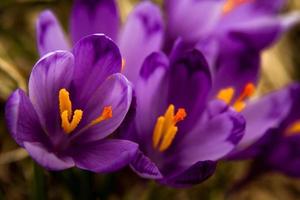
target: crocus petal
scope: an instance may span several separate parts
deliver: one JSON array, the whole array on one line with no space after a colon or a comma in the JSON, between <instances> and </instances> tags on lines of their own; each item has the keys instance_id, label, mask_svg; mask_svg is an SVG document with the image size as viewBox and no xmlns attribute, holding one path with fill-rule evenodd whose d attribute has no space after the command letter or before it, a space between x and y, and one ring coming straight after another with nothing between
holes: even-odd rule
<instances>
[{"instance_id":1,"label":"crocus petal","mask_svg":"<svg viewBox=\"0 0 300 200\"><path fill-rule=\"evenodd\" d=\"M145 57L151 53L160 49L163 37L163 20L160 11L160 9L153 4L147 1L148 2L143 2L136 6L132 12L129 16L120 37L119 44L122 55L125 60L125 64L124 73L128 78L131 82L135 83L138 77L139 72Z\"/></svg>"},{"instance_id":2,"label":"crocus petal","mask_svg":"<svg viewBox=\"0 0 300 200\"><path fill-rule=\"evenodd\" d=\"M211 103L208 109L204 112L203 119L199 122L192 132L187 135L183 139L180 145L182 150L179 154L183 160L179 164L183 166L188 166L199 161L211 160L215 161L223 157L233 150L242 137L244 133L245 125L245 121L241 114L234 111L226 106L223 102L214 99Z\"/></svg>"},{"instance_id":3,"label":"crocus petal","mask_svg":"<svg viewBox=\"0 0 300 200\"><path fill-rule=\"evenodd\" d=\"M246 128L245 134L236 149L243 149L254 143L256 141L263 135L265 134L268 129L278 127L281 121L285 118L289 111L291 104L291 98L289 88L284 88L284 89L274 92L259 99L250 102L242 113L247 123Z\"/></svg>"},{"instance_id":4,"label":"crocus petal","mask_svg":"<svg viewBox=\"0 0 300 200\"><path fill-rule=\"evenodd\" d=\"M286 0L276 0L272 1L266 0L251 0L243 2L242 3L229 12L224 14L224 17L229 17L233 19L235 17L241 17L235 19L239 19L252 18L250 17L256 14L257 15L271 15L278 14L286 2ZM237 21L239 20L234 20Z\"/></svg>"},{"instance_id":5,"label":"crocus petal","mask_svg":"<svg viewBox=\"0 0 300 200\"><path fill-rule=\"evenodd\" d=\"M162 175L155 163L150 160L152 159L149 158L140 151L139 150L137 154L130 164L131 167L133 171L134 171L140 176L145 178L158 179L162 178Z\"/></svg>"},{"instance_id":6,"label":"crocus petal","mask_svg":"<svg viewBox=\"0 0 300 200\"><path fill-rule=\"evenodd\" d=\"M73 51L75 59L74 80L74 90L76 90L76 100L79 102L86 102L100 85L105 81L107 77L113 74L121 71L121 56L118 48L112 40L105 36L101 34L93 34L95 35L88 36L80 40L74 47Z\"/></svg>"},{"instance_id":7,"label":"crocus petal","mask_svg":"<svg viewBox=\"0 0 300 200\"><path fill-rule=\"evenodd\" d=\"M165 179L160 180L161 183L174 187L179 187L179 188L191 186L191 185L198 184L203 181L212 176L215 171L216 166L216 162L210 161L200 161L202 162L198 162L190 167L184 171L171 177L163 178Z\"/></svg>"},{"instance_id":8,"label":"crocus petal","mask_svg":"<svg viewBox=\"0 0 300 200\"><path fill-rule=\"evenodd\" d=\"M287 2L286 0L275 0L271 1L267 0L256 0L254 1L249 1L251 7L252 5L253 7L253 9L260 10L262 10L266 13L278 13Z\"/></svg>"},{"instance_id":9,"label":"crocus petal","mask_svg":"<svg viewBox=\"0 0 300 200\"><path fill-rule=\"evenodd\" d=\"M246 43L253 48L257 50L261 50L269 46L275 41L279 38L279 36L296 23L300 21L300 17L299 13L292 13L284 16L270 16L262 17L258 19L252 19L245 23L237 24L239 23L233 24L228 33L232 39L237 39L242 40Z\"/></svg>"},{"instance_id":10,"label":"crocus petal","mask_svg":"<svg viewBox=\"0 0 300 200\"><path fill-rule=\"evenodd\" d=\"M5 115L7 122L8 128L12 136L19 145L23 147L23 141L31 142L38 141L42 143L47 143L47 139L46 135L42 129L36 112L34 108L26 94L21 90L16 90L9 98L7 101L5 111Z\"/></svg>"},{"instance_id":11,"label":"crocus petal","mask_svg":"<svg viewBox=\"0 0 300 200\"><path fill-rule=\"evenodd\" d=\"M51 133L55 133L60 126L59 121L59 115L58 94L60 89L64 88L68 89L72 79L74 63L74 59L73 55L69 52L65 51L55 51L57 52L50 53L41 58L33 68L30 76L29 83L29 97L35 109L44 128L45 128Z\"/></svg>"},{"instance_id":12,"label":"crocus petal","mask_svg":"<svg viewBox=\"0 0 300 200\"><path fill-rule=\"evenodd\" d=\"M129 109L131 103L132 95L132 89L130 84L127 79L123 75L118 73L110 76L95 92L88 101L83 103L85 104L81 107L84 111L85 116L82 120L80 128L86 125L100 116L105 106L112 106L112 118L107 119L93 126L86 131L83 132L73 136L77 141L86 142L102 139L110 134L118 128L124 119Z\"/></svg>"},{"instance_id":13,"label":"crocus petal","mask_svg":"<svg viewBox=\"0 0 300 200\"><path fill-rule=\"evenodd\" d=\"M216 61L216 66L213 67L213 88L211 94L214 98L218 92L222 89L229 87L233 87L235 90L235 97L239 96L244 89L247 83L251 83L256 84L259 76L260 68L260 59L259 52L255 49L240 41L231 40L230 38L225 39L227 40L223 40L222 47L220 47L227 50L219 51L219 55Z\"/></svg>"},{"instance_id":14,"label":"crocus petal","mask_svg":"<svg viewBox=\"0 0 300 200\"><path fill-rule=\"evenodd\" d=\"M224 0L218 0L212 1L206 0L202 1L186 0L167 0L165 2L167 17L168 22L167 27L168 38L172 38L174 41L178 36L182 37L184 41L189 42L196 42L204 36L209 33L221 16L222 12L221 13Z\"/></svg>"},{"instance_id":15,"label":"crocus petal","mask_svg":"<svg viewBox=\"0 0 300 200\"><path fill-rule=\"evenodd\" d=\"M37 40L37 44L40 56L42 56L52 51L59 50L69 50L69 45L66 40L64 33L61 27L53 13L51 11L47 10L48 11L45 11L40 14L36 24Z\"/></svg>"},{"instance_id":16,"label":"crocus petal","mask_svg":"<svg viewBox=\"0 0 300 200\"><path fill-rule=\"evenodd\" d=\"M25 148L33 159L41 165L47 169L52 170L61 170L69 168L74 166L74 162L73 162L72 158L69 157L56 155L54 152L51 152L41 144L36 142L24 142L24 146Z\"/></svg>"},{"instance_id":17,"label":"crocus petal","mask_svg":"<svg viewBox=\"0 0 300 200\"><path fill-rule=\"evenodd\" d=\"M137 82L135 90L136 94L137 101L136 116L136 126L139 133L143 134L143 138L148 141L148 137L144 134L148 133L154 126L158 116L162 114L167 105L167 101L164 102L162 99L166 99L168 86L164 83L164 79L169 66L169 62L167 57L162 53L151 53L145 60L142 67L139 78ZM148 136L151 137L151 135Z\"/></svg>"},{"instance_id":18,"label":"crocus petal","mask_svg":"<svg viewBox=\"0 0 300 200\"><path fill-rule=\"evenodd\" d=\"M115 0L76 0L73 6L71 20L71 31L74 44L82 38L88 35L98 33L103 33L108 36L114 40L117 38L118 29L119 23L119 15L117 7Z\"/></svg>"},{"instance_id":19,"label":"crocus petal","mask_svg":"<svg viewBox=\"0 0 300 200\"><path fill-rule=\"evenodd\" d=\"M211 77L208 65L204 57L198 50L195 49L193 50L182 54L174 60L171 60L171 64L169 76L169 91L168 104L174 104L176 108L184 108L188 114L188 118L191 120L186 120L182 122L182 126L185 126L184 130L188 131L187 127L192 128L195 123L201 114L205 106L207 99L208 94L211 88ZM194 98L189 98L192 96Z\"/></svg>"},{"instance_id":20,"label":"crocus petal","mask_svg":"<svg viewBox=\"0 0 300 200\"><path fill-rule=\"evenodd\" d=\"M87 143L83 145L73 146L77 148L72 149L72 153L75 163L77 167L95 172L104 173L115 171L125 166L131 162L135 155L137 151L138 145L130 141L126 140L108 139L110 140L105 140L95 141L91 143Z\"/></svg>"}]
</instances>

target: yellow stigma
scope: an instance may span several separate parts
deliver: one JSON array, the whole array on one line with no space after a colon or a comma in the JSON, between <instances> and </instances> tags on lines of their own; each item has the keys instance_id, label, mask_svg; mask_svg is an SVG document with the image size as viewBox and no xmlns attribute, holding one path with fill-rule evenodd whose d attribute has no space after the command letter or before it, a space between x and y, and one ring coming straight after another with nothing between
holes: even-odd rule
<instances>
[{"instance_id":1,"label":"yellow stigma","mask_svg":"<svg viewBox=\"0 0 300 200\"><path fill-rule=\"evenodd\" d=\"M300 133L300 120L297 120L297 121L293 123L289 126L288 127L284 133L284 135L289 136L291 136L296 135Z\"/></svg>"},{"instance_id":2,"label":"yellow stigma","mask_svg":"<svg viewBox=\"0 0 300 200\"><path fill-rule=\"evenodd\" d=\"M61 125L65 133L69 134L70 133L77 127L82 118L83 112L82 110L75 110L74 113L71 123L69 120L69 118L68 111L64 111L61 115L61 121L62 119Z\"/></svg>"},{"instance_id":3,"label":"yellow stigma","mask_svg":"<svg viewBox=\"0 0 300 200\"><path fill-rule=\"evenodd\" d=\"M232 102L233 96L234 98L235 90L231 87L230 87L220 90L217 96L217 99L224 101L227 105L232 105L232 106L237 112L241 112L246 106L246 102L245 101L254 94L255 90L255 88L254 84L250 83L247 83L242 92L235 102Z\"/></svg>"},{"instance_id":4,"label":"yellow stigma","mask_svg":"<svg viewBox=\"0 0 300 200\"><path fill-rule=\"evenodd\" d=\"M61 126L65 133L69 134L76 129L82 119L83 115L83 111L80 109L76 109L73 113L72 106L72 102L71 102L69 93L65 88L61 88L59 92L59 106L61 121ZM112 106L107 106L105 107L104 107L102 112L100 116L91 122L85 127L82 129L84 130L103 121L112 117Z\"/></svg>"},{"instance_id":5,"label":"yellow stigma","mask_svg":"<svg viewBox=\"0 0 300 200\"><path fill-rule=\"evenodd\" d=\"M240 5L244 3L246 3L252 0L227 0L223 7L223 14L226 14L230 12Z\"/></svg>"},{"instance_id":6,"label":"yellow stigma","mask_svg":"<svg viewBox=\"0 0 300 200\"><path fill-rule=\"evenodd\" d=\"M82 119L83 111L79 109L76 109L73 115L72 108L72 101L71 103L69 92L64 88L59 90L59 105L61 120L61 125L64 132L68 134L72 132L77 127L81 120Z\"/></svg>"},{"instance_id":7,"label":"yellow stigma","mask_svg":"<svg viewBox=\"0 0 300 200\"><path fill-rule=\"evenodd\" d=\"M69 92L65 89L64 88L59 91L59 106L61 115L64 111L67 111L68 117L69 121L72 114L72 104L69 96Z\"/></svg>"},{"instance_id":8,"label":"yellow stigma","mask_svg":"<svg viewBox=\"0 0 300 200\"><path fill-rule=\"evenodd\" d=\"M168 149L172 143L175 137L178 130L178 128L176 124L181 121L184 120L187 115L185 109L182 108L178 109L177 113L174 116L175 108L171 103L163 116L158 117L157 121L154 128L152 141L153 139L153 148L158 150L162 152Z\"/></svg>"}]
</instances>

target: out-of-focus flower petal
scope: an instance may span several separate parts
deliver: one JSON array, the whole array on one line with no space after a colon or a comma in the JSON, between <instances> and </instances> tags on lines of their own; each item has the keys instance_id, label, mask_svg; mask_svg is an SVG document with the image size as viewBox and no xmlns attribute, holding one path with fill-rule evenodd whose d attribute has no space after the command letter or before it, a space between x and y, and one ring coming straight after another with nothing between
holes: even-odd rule
<instances>
[{"instance_id":1,"label":"out-of-focus flower petal","mask_svg":"<svg viewBox=\"0 0 300 200\"><path fill-rule=\"evenodd\" d=\"M245 133L242 139L237 147L237 150L242 148L243 149L254 143L256 141L270 128L277 128L283 119L285 118L289 111L291 104L291 98L289 88L284 88L284 89L274 92L256 100L250 101L246 108L242 112L243 116L244 116L247 123Z\"/></svg>"},{"instance_id":2,"label":"out-of-focus flower petal","mask_svg":"<svg viewBox=\"0 0 300 200\"><path fill-rule=\"evenodd\" d=\"M216 64L213 68L213 87L211 95L215 96L220 90L229 87L233 87L235 90L235 97L239 96L244 89L246 84L251 83L256 84L259 76L260 68L260 56L258 51L249 46L241 40L231 40L231 38L227 38L223 40L221 48L229 50L220 50L218 57L216 61Z\"/></svg>"},{"instance_id":3,"label":"out-of-focus flower petal","mask_svg":"<svg viewBox=\"0 0 300 200\"><path fill-rule=\"evenodd\" d=\"M70 48L63 31L59 23L54 15L51 11L48 10L41 13L36 23L37 40L37 44L40 55L41 56L42 56L52 51L59 50L69 50Z\"/></svg>"},{"instance_id":4,"label":"out-of-focus flower petal","mask_svg":"<svg viewBox=\"0 0 300 200\"><path fill-rule=\"evenodd\" d=\"M212 1L208 0L197 1L193 0L166 0L165 4L167 15L168 24L167 25L167 29L168 39L171 39L171 42L175 40L178 37L182 37L184 41L189 42L196 42L204 36L209 33L218 21L222 14L222 9L224 0L216 0Z\"/></svg>"},{"instance_id":5,"label":"out-of-focus flower petal","mask_svg":"<svg viewBox=\"0 0 300 200\"><path fill-rule=\"evenodd\" d=\"M82 38L88 35L98 33L103 33L108 36L114 40L116 40L120 21L119 14L115 0L76 0L73 6L71 20L71 31L74 44Z\"/></svg>"},{"instance_id":6,"label":"out-of-focus flower petal","mask_svg":"<svg viewBox=\"0 0 300 200\"><path fill-rule=\"evenodd\" d=\"M147 1L148 2L143 2L137 5L129 16L122 32L120 36L119 44L122 55L125 60L125 64L124 73L128 78L131 82L135 83L144 60L149 54L160 49L163 38L163 20L159 8L153 4Z\"/></svg>"}]
</instances>

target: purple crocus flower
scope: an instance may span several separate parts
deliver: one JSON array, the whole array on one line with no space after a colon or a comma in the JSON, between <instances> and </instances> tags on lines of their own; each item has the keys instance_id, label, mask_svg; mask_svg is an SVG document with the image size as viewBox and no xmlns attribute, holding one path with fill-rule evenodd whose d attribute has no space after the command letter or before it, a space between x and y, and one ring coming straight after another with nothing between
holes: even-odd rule
<instances>
[{"instance_id":1,"label":"purple crocus flower","mask_svg":"<svg viewBox=\"0 0 300 200\"><path fill-rule=\"evenodd\" d=\"M33 159L46 168L52 170L61 170L75 166L79 168L97 172L108 172L116 170L128 164L137 151L137 144L126 140L107 138L122 122L131 104L132 92L131 86L125 77L119 73L121 69L121 55L116 45L109 39L103 35L91 35L80 40L71 51L55 51L45 55L39 60L32 70L29 81L29 97L20 88L14 92L8 100L6 107L6 116L8 127L12 136L18 144L27 150Z\"/></svg>"},{"instance_id":2,"label":"purple crocus flower","mask_svg":"<svg viewBox=\"0 0 300 200\"><path fill-rule=\"evenodd\" d=\"M163 21L159 8L150 2L143 2L138 4L129 15L127 21L121 29L120 24L119 14L115 0L75 0L74 3L70 20L70 29L73 44L74 44L83 37L95 33L103 33L111 38L117 43L120 48L123 60L123 73L130 81L135 82L144 59L151 53L160 49L163 41L163 36L164 32ZM69 50L70 45L67 41L64 33L57 20L51 11L45 11L40 14L36 25L37 33L37 41L39 52L41 56L54 50Z\"/></svg>"},{"instance_id":3,"label":"purple crocus flower","mask_svg":"<svg viewBox=\"0 0 300 200\"><path fill-rule=\"evenodd\" d=\"M300 168L300 147L299 149L300 141L300 118L299 111L300 107L299 103L300 97L300 84L293 84L281 91L281 95L286 95L289 99L281 104L287 104L284 117L281 118L276 127L271 128L264 130L265 134L258 137L255 134L251 137L247 137L241 142L236 150L234 150L229 158L233 159L250 158L254 158L254 161L252 165L252 170L256 170L249 172L252 176L262 172L273 170L279 171L290 176L300 177L299 166ZM264 109L262 105L261 103L260 109ZM272 109L276 110L274 104ZM265 103L264 106L268 106ZM257 123L262 123L258 121Z\"/></svg>"},{"instance_id":4,"label":"purple crocus flower","mask_svg":"<svg viewBox=\"0 0 300 200\"><path fill-rule=\"evenodd\" d=\"M167 16L167 33L165 45L167 50L172 46L174 41L179 37L183 40L184 44L188 47L196 45L204 54L208 60L213 74L214 85L215 93L225 86L230 87L236 81L227 73L236 74L243 79L242 87L235 88L239 93L243 91L243 86L250 82L256 84L258 77L252 76L260 70L260 54L262 50L270 46L275 41L290 27L300 19L298 12L279 16L279 12L286 0L276 0L272 1L266 0L217 0L213 1L207 0L200 1L188 0L165 0L165 5Z\"/></svg>"},{"instance_id":5,"label":"purple crocus flower","mask_svg":"<svg viewBox=\"0 0 300 200\"><path fill-rule=\"evenodd\" d=\"M185 52L179 52L176 48L169 59L162 53L157 52L152 54L147 57L141 69L139 78L135 86L136 96L136 115L126 137L138 143L140 148L140 152L131 164L132 169L141 176L147 178L155 179L164 184L175 187L183 187L199 183L212 175L215 169L218 160L225 156L234 149L243 134L245 125L243 117L229 107L222 101L215 99L211 101L207 101L211 86L211 77L207 63L202 54L197 50L193 50Z\"/></svg>"},{"instance_id":6,"label":"purple crocus flower","mask_svg":"<svg viewBox=\"0 0 300 200\"><path fill-rule=\"evenodd\" d=\"M246 126L244 135L236 147L227 157L227 159L248 159L252 158L256 155L256 151L248 150L250 148L265 135L269 129L277 128L285 117L286 117L290 108L292 100L290 93L290 87L287 87L280 90L274 91L259 98L252 99L250 95L242 101L240 101L234 97L234 87L228 87L218 92L218 98L222 100L226 103L231 106L242 114L246 121ZM245 90L245 91L249 90L249 86L253 87L252 84L247 84ZM241 95L240 97L246 94L246 93Z\"/></svg>"}]
</instances>

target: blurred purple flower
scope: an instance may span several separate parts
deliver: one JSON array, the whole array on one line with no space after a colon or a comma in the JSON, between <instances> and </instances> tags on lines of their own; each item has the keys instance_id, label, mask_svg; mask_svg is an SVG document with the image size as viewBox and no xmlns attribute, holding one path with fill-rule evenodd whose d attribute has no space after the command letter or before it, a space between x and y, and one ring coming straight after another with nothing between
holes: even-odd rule
<instances>
[{"instance_id":1,"label":"blurred purple flower","mask_svg":"<svg viewBox=\"0 0 300 200\"><path fill-rule=\"evenodd\" d=\"M197 1L193 0L165 0L165 5L167 17L165 49L170 49L177 38L180 37L186 47L196 47L203 52L210 64L210 67L213 74L214 87L217 92L225 86L229 87L237 81L241 82L241 87L236 88L239 94L245 85L250 82L256 84L258 77L252 74L258 74L260 67L260 54L262 50L270 46L274 42L290 27L300 20L300 13L292 13L281 15L279 13L286 1L284 0L273 0L275 1L266 0L205 0ZM229 73L239 77L243 80L236 80L226 73Z\"/></svg>"},{"instance_id":2,"label":"blurred purple flower","mask_svg":"<svg viewBox=\"0 0 300 200\"><path fill-rule=\"evenodd\" d=\"M280 16L279 13L286 1L287 0L276 0L272 1L266 0L205 0L201 1L189 0L164 0L167 16L167 36L168 40L174 41L180 36L186 44L190 44L193 46L198 42L202 43L208 38L213 37L218 42L220 47L223 48L224 39L239 40L243 40L256 49L262 49L270 45L284 31L300 19L298 12Z\"/></svg>"},{"instance_id":3,"label":"blurred purple flower","mask_svg":"<svg viewBox=\"0 0 300 200\"><path fill-rule=\"evenodd\" d=\"M54 51L41 58L34 67L31 73L29 83L29 97L20 89L16 90L9 99L6 106L6 118L11 135L19 145L26 149L35 161L46 168L52 170L61 170L75 166L79 168L97 172L108 172L116 170L128 164L136 153L137 144L126 140L113 139L107 138L122 122L131 104L132 92L131 86L125 77L119 73L121 69L121 56L118 48L111 40L102 35L91 35L77 42L71 52L67 51Z\"/></svg>"},{"instance_id":4,"label":"blurred purple flower","mask_svg":"<svg viewBox=\"0 0 300 200\"><path fill-rule=\"evenodd\" d=\"M129 15L127 20L121 31L120 28L120 21L117 6L114 0L75 0L70 21L71 34L73 43L90 34L97 33L103 33L113 39L119 46L125 66L123 70L124 75L131 81L134 83L136 80L143 61L149 54L160 49L163 41L164 28L163 27L163 20L159 8L150 2L143 2L138 4ZM41 56L54 50L68 50L70 45L69 45L61 28L57 20L51 11L45 11L40 14L37 23L37 42L39 51Z\"/></svg>"},{"instance_id":5,"label":"blurred purple flower","mask_svg":"<svg viewBox=\"0 0 300 200\"><path fill-rule=\"evenodd\" d=\"M127 132L124 137L132 140L138 143L140 148L140 152L136 158L131 164L132 169L141 176L147 178L156 179L161 183L176 187L183 187L199 183L209 177L214 173L217 161L225 156L234 149L244 132L244 119L240 114L234 111L223 102L216 99L208 102L208 97L211 87L211 77L207 63L202 54L197 50L193 50L180 53L175 49L169 60L163 53L152 53L146 59L143 65L135 88L136 96L136 114L134 122Z\"/></svg>"},{"instance_id":6,"label":"blurred purple flower","mask_svg":"<svg viewBox=\"0 0 300 200\"><path fill-rule=\"evenodd\" d=\"M238 148L233 152L229 158L233 159L250 158L254 158L253 166L250 172L251 175L256 175L257 172L268 171L272 170L279 171L288 175L296 177L300 177L299 166L300 168L300 113L300 84L294 84L273 95L280 95L290 98L280 103L287 104L284 113L285 113L275 127L265 130L265 134L257 138L256 132L253 132L254 135L249 135L252 137L243 139ZM276 114L277 105L271 104L271 106ZM264 109L261 103L260 110L256 109L254 112L259 112ZM261 123L259 119L257 119L256 123ZM268 104L264 104L264 106L269 106Z\"/></svg>"}]
</instances>

